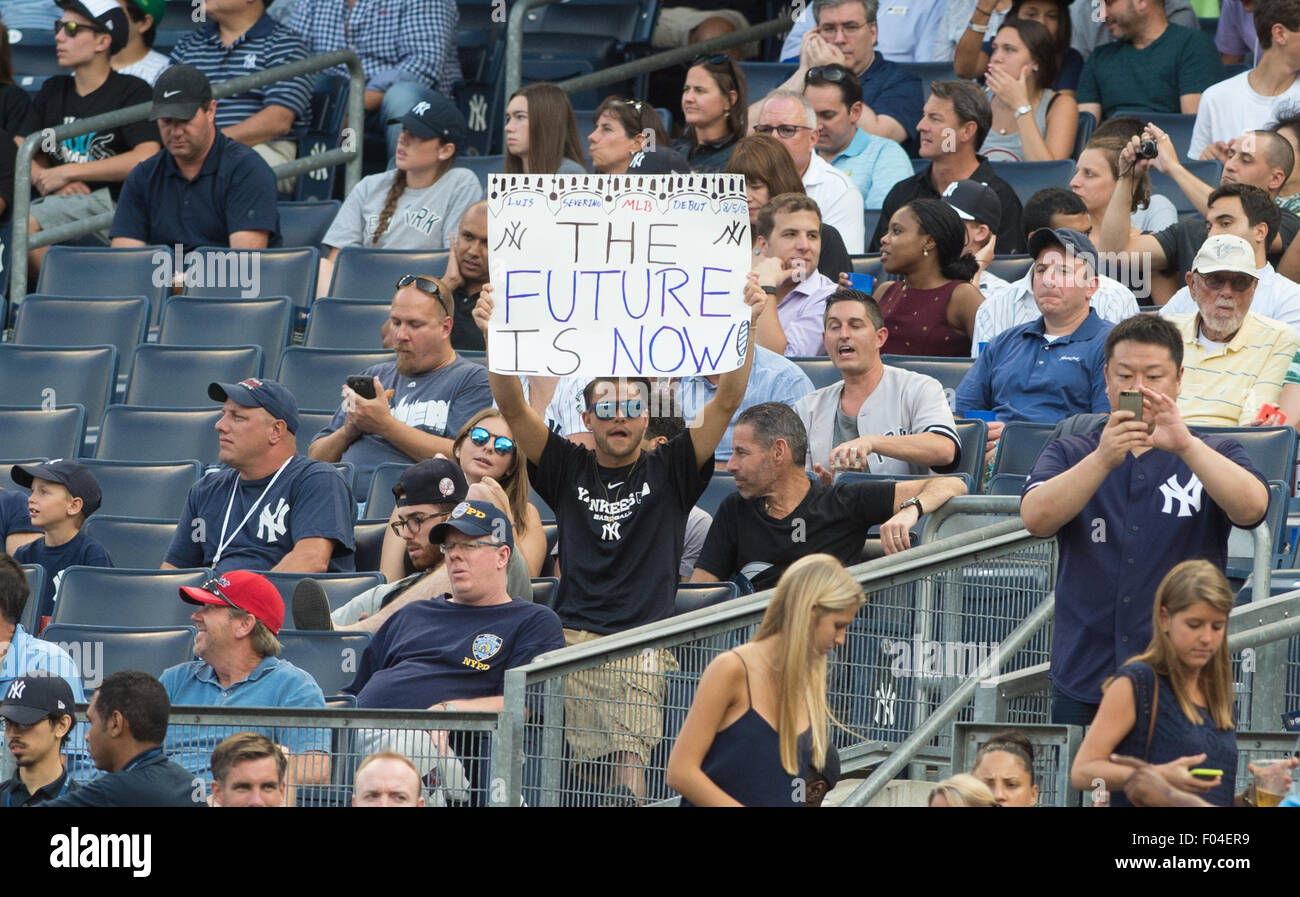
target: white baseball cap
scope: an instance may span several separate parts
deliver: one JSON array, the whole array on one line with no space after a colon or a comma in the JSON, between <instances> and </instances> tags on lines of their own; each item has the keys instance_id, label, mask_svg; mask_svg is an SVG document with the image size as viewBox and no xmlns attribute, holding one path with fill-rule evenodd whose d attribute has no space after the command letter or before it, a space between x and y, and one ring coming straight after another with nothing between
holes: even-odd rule
<instances>
[{"instance_id":1,"label":"white baseball cap","mask_svg":"<svg viewBox=\"0 0 1300 897\"><path fill-rule=\"evenodd\" d=\"M1227 272L1245 274L1258 279L1258 272L1254 250L1246 240L1236 235L1218 234L1207 238L1196 255L1191 270L1201 274Z\"/></svg>"}]
</instances>

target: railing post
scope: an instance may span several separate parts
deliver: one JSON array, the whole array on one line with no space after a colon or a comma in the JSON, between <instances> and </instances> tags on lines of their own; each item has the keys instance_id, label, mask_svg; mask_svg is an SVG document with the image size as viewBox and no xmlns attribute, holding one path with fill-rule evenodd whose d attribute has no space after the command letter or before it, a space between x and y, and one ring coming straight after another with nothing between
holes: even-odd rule
<instances>
[{"instance_id":1,"label":"railing post","mask_svg":"<svg viewBox=\"0 0 1300 897\"><path fill-rule=\"evenodd\" d=\"M505 717L502 722L502 728L508 726L510 730L509 753L502 751L496 774L504 778L506 787L506 806L517 807L521 805L523 779L524 745L526 714L526 674L516 670L508 670L504 675L503 695Z\"/></svg>"}]
</instances>

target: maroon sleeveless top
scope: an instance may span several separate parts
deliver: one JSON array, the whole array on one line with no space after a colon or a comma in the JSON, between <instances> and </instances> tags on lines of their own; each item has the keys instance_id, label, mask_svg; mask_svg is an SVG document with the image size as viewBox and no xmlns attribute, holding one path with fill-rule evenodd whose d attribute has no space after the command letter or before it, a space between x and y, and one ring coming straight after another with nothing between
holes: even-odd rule
<instances>
[{"instance_id":1,"label":"maroon sleeveless top","mask_svg":"<svg viewBox=\"0 0 1300 897\"><path fill-rule=\"evenodd\" d=\"M969 357L971 347L970 336L957 331L947 322L946 315L948 305L954 291L963 281L952 280L935 289L925 290L907 287L901 280L889 284L879 303L889 335L884 350L888 354L923 356Z\"/></svg>"}]
</instances>

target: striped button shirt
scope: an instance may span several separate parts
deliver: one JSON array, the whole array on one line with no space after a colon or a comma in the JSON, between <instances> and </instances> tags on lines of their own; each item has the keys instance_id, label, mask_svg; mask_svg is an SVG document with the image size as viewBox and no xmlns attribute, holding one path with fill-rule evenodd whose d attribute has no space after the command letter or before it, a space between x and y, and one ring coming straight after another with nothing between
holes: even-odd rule
<instances>
[{"instance_id":1,"label":"striped button shirt","mask_svg":"<svg viewBox=\"0 0 1300 897\"><path fill-rule=\"evenodd\" d=\"M453 0L356 0L350 11L347 0L297 0L290 15L289 26L307 39L314 54L346 48L354 49L361 61L369 90L386 91L398 81L415 81L451 97L455 83L462 78L455 41L459 15ZM330 73L348 74L343 66Z\"/></svg>"},{"instance_id":2,"label":"striped button shirt","mask_svg":"<svg viewBox=\"0 0 1300 897\"><path fill-rule=\"evenodd\" d=\"M186 35L178 41L171 54L172 62L192 65L202 71L214 84L306 58L310 53L307 41L265 13L252 27L227 47L221 40L217 23L212 22ZM291 135L301 135L307 129L312 91L312 76L304 75L286 81L280 81L217 101L216 126L222 129L240 123L269 106L276 105L287 108L295 114Z\"/></svg>"},{"instance_id":3,"label":"striped button shirt","mask_svg":"<svg viewBox=\"0 0 1300 897\"><path fill-rule=\"evenodd\" d=\"M1300 340L1290 327L1248 312L1236 335L1226 344L1205 346L1198 337L1198 315L1176 316L1169 320L1180 329L1184 344L1184 372L1177 404L1182 420L1192 426L1237 426L1250 424L1263 403L1278 403L1288 367L1300 344Z\"/></svg>"}]
</instances>

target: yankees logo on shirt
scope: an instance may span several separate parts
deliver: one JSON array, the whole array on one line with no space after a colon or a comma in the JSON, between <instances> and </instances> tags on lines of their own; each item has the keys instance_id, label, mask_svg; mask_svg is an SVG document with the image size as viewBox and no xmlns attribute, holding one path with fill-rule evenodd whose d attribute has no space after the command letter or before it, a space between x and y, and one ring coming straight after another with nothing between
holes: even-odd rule
<instances>
[{"instance_id":1,"label":"yankees logo on shirt","mask_svg":"<svg viewBox=\"0 0 1300 897\"><path fill-rule=\"evenodd\" d=\"M286 516L291 509L284 499L280 498L275 508L263 507L259 516L257 534L259 538L268 543L277 542L279 537L287 532Z\"/></svg>"},{"instance_id":2,"label":"yankees logo on shirt","mask_svg":"<svg viewBox=\"0 0 1300 897\"><path fill-rule=\"evenodd\" d=\"M1160 485L1159 490L1163 498L1162 513L1167 514L1173 513L1172 507L1174 502L1178 502L1177 517L1188 517L1193 516L1193 511L1200 512L1203 487L1195 473L1189 473L1189 477L1185 486L1179 483L1176 475L1171 475L1168 480Z\"/></svg>"}]
</instances>

